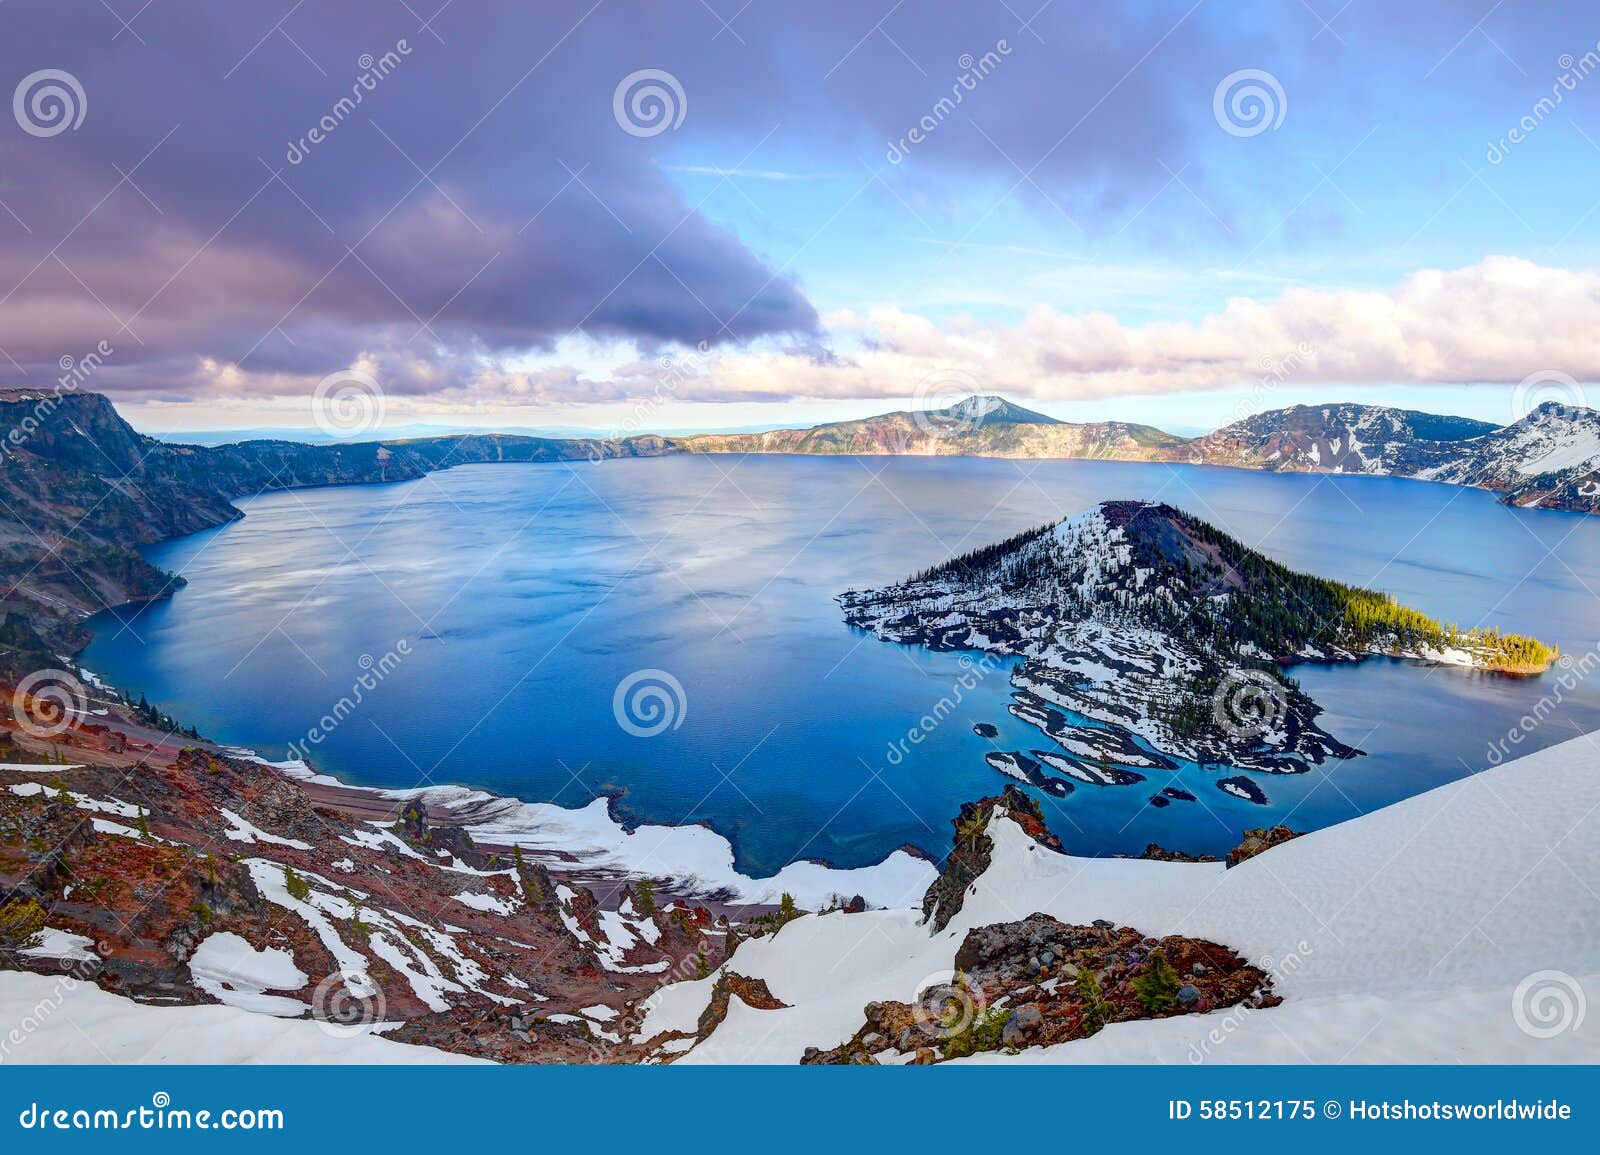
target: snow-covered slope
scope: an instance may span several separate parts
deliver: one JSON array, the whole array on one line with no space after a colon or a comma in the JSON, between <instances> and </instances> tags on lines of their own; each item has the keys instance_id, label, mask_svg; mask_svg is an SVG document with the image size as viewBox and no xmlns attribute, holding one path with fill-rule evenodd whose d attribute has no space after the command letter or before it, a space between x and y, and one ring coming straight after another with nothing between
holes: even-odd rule
<instances>
[{"instance_id":1,"label":"snow-covered slope","mask_svg":"<svg viewBox=\"0 0 1600 1155\"><path fill-rule=\"evenodd\" d=\"M1384 407L1352 404L1296 406L1249 417L1189 443L1191 461L1273 470L1401 476L1478 487L1504 493L1508 504L1600 512L1600 412L1546 401L1509 427Z\"/></svg>"},{"instance_id":2,"label":"snow-covered slope","mask_svg":"<svg viewBox=\"0 0 1600 1155\"><path fill-rule=\"evenodd\" d=\"M1440 462L1415 471L1415 477L1504 491L1508 502L1515 505L1600 510L1600 412L1547 402L1515 424L1460 445Z\"/></svg>"},{"instance_id":3,"label":"snow-covered slope","mask_svg":"<svg viewBox=\"0 0 1600 1155\"><path fill-rule=\"evenodd\" d=\"M793 1063L808 1046L834 1047L859 1028L868 1001L911 1000L924 985L947 973L968 930L1041 912L1075 925L1103 918L1153 935L1184 934L1228 945L1270 974L1283 1006L1113 1024L1091 1039L1019 1052L1021 1061L1080 1062L1559 1062L1600 1060L1600 1032L1572 1028L1585 992L1600 991L1600 745L1586 736L1281 845L1237 866L1078 858L1054 853L1031 839L1003 810L990 823L992 862L967 891L963 909L936 935L915 911L809 916L741 947L729 967L767 987L788 1009L756 1011L735 997L723 1023L677 1061ZM713 980L670 986L654 997L640 1037L664 1030L693 1030Z\"/></svg>"},{"instance_id":4,"label":"snow-covered slope","mask_svg":"<svg viewBox=\"0 0 1600 1155\"><path fill-rule=\"evenodd\" d=\"M56 977L0 970L0 1022L17 1029L0 1058L3 1064L88 1064L113 1063L210 1064L473 1064L481 1060L432 1048L392 1042L372 1033L343 1034L311 1021L279 1018L230 1006L163 1007L138 1003L65 976Z\"/></svg>"},{"instance_id":5,"label":"snow-covered slope","mask_svg":"<svg viewBox=\"0 0 1600 1155\"><path fill-rule=\"evenodd\" d=\"M1491 423L1379 406L1346 403L1296 406L1260 413L1231 424L1191 443L1198 460L1212 464L1229 464L1270 470L1408 475L1419 468L1414 458L1496 432L1499 428Z\"/></svg>"}]
</instances>

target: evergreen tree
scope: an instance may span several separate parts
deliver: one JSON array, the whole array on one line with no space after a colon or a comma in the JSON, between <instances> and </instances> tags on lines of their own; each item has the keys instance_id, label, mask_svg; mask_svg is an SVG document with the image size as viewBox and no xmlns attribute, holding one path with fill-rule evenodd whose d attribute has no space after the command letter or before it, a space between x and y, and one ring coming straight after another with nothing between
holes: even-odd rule
<instances>
[{"instance_id":1,"label":"evergreen tree","mask_svg":"<svg viewBox=\"0 0 1600 1155\"><path fill-rule=\"evenodd\" d=\"M24 950L37 946L41 942L46 913L37 901L31 899L14 899L0 906L0 948L11 950Z\"/></svg>"},{"instance_id":2,"label":"evergreen tree","mask_svg":"<svg viewBox=\"0 0 1600 1155\"><path fill-rule=\"evenodd\" d=\"M1080 1021L1084 1031L1084 1038L1098 1033L1106 1024L1109 1007L1096 974L1092 968L1085 966L1079 970L1076 984L1078 996L1083 1005Z\"/></svg>"},{"instance_id":3,"label":"evergreen tree","mask_svg":"<svg viewBox=\"0 0 1600 1155\"><path fill-rule=\"evenodd\" d=\"M649 879L641 879L635 886L633 896L633 906L638 913L647 917L653 915L656 909L653 882Z\"/></svg>"},{"instance_id":4,"label":"evergreen tree","mask_svg":"<svg viewBox=\"0 0 1600 1155\"><path fill-rule=\"evenodd\" d=\"M1151 952L1146 967L1142 973L1131 980L1131 986L1145 1008L1153 1014L1161 1014L1173 1008L1177 1003L1177 993L1181 985L1180 976L1168 961L1163 951L1158 948Z\"/></svg>"},{"instance_id":5,"label":"evergreen tree","mask_svg":"<svg viewBox=\"0 0 1600 1155\"><path fill-rule=\"evenodd\" d=\"M299 901L305 901L309 898L311 890L310 886L292 867L284 866L284 883L289 895Z\"/></svg>"}]
</instances>

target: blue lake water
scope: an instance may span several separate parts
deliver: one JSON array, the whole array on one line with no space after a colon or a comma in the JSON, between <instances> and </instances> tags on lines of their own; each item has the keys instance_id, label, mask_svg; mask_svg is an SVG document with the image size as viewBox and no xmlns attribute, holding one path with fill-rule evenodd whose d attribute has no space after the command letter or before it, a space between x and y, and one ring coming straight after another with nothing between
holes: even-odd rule
<instances>
[{"instance_id":1,"label":"blue lake water","mask_svg":"<svg viewBox=\"0 0 1600 1155\"><path fill-rule=\"evenodd\" d=\"M317 768L368 785L468 784L534 801L581 805L600 791L623 791L622 810L635 821L707 823L732 841L741 870L766 875L799 856L862 866L907 843L942 854L957 807L1008 782L984 764L986 751L1044 746L1043 734L1009 717L1007 668L878 641L844 626L833 597L844 589L881 583L1108 498L1159 499L1186 509L1293 567L1382 589L1441 619L1532 633L1581 658L1600 636L1600 518L1505 509L1487 493L1402 480L1316 477L1149 464L920 458L684 457L589 464L465 466L405 484L277 493L242 502L244 521L148 550L150 560L189 579L173 600L98 620L85 664L215 738L280 756L347 695L368 664L403 645L411 650L310 753ZM1522 753L1599 728L1600 676L1560 691L1553 678L1509 679L1384 660L1343 667L1295 667L1294 676L1326 709L1323 727L1369 754L1298 776L1254 776L1272 802L1259 807L1217 789L1218 772L1191 767L1130 787L1081 786L1066 800L1040 796L1049 822L1075 854L1139 853L1149 841L1196 853L1228 850L1245 828L1283 821L1304 830L1340 821L1476 770L1543 695L1562 699L1510 752ZM684 689L680 724L651 737L627 732L612 710L616 686L641 668L668 671ZM892 755L912 727L964 681L959 708ZM1146 799L1163 785L1182 785L1201 799L1156 809ZM1001 730L992 742L971 732L980 720Z\"/></svg>"}]
</instances>

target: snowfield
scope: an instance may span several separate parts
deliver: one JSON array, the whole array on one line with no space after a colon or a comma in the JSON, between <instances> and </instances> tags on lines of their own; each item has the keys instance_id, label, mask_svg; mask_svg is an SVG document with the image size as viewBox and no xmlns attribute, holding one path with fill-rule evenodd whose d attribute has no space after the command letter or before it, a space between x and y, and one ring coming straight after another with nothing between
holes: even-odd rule
<instances>
[{"instance_id":1,"label":"snowfield","mask_svg":"<svg viewBox=\"0 0 1600 1155\"><path fill-rule=\"evenodd\" d=\"M1000 807L990 823L993 857L944 931L932 935L908 892L900 909L804 916L739 948L730 969L763 982L787 1009L755 1010L734 996L724 1020L703 1041L677 1040L657 1053L687 1063L795 1063L807 1047L837 1046L857 1030L870 1000L911 1000L925 985L948 978L958 948L971 929L1043 912L1071 925L1107 919L1152 935L1182 934L1226 944L1269 973L1284 1005L1112 1025L1091 1039L961 1060L976 1063L1600 1062L1600 1032L1583 1023L1588 995L1600 991L1600 741L1584 736L1273 848L1237 866L1073 857L1041 847ZM0 972L0 1019L18 1032L0 1040L0 1063L405 1063L470 1061L459 1056L367 1035L339 1037L311 1021L281 1017L301 1010L307 979L283 950L258 950L234 934L218 933L203 940L190 964L203 987L230 1006L169 1007L135 1003L68 975ZM321 932L362 905L376 948L428 1002L485 978L448 935L365 901L361 893L314 875L309 902L290 897L276 863L244 861L262 894ZM640 1042L666 1031L692 1032L711 998L715 977L665 986L647 1001L643 1020L614 1023ZM37 958L88 959L88 940L54 930L33 953ZM407 936L421 935L451 963L455 978L444 976ZM337 945L348 982L358 982L366 961ZM644 932L631 911L607 912L622 930ZM905 1056L882 1051L880 1062L904 1062ZM596 1005L583 1014L611 1023Z\"/></svg>"},{"instance_id":2,"label":"snowfield","mask_svg":"<svg viewBox=\"0 0 1600 1155\"><path fill-rule=\"evenodd\" d=\"M968 930L1041 912L1076 925L1103 918L1155 935L1186 934L1227 944L1271 974L1283 1006L1112 1025L1094 1039L973 1059L984 1062L1600 1062L1600 1031L1543 1029L1565 1000L1567 1021L1600 986L1600 742L1582 737L1285 844L1237 866L1075 858L1036 845L1001 809L991 824L994 858L944 932L931 937L918 912L890 911L805 918L741 947L730 966L740 974L762 980L790 1009L760 1012L733 998L727 1019L680 1063L794 1063L807 1046L832 1047L854 1034L869 1000L911 1000L921 987L948 971ZM669 987L654 998L639 1037L670 1029L689 1030L710 994L711 979Z\"/></svg>"},{"instance_id":3,"label":"snowfield","mask_svg":"<svg viewBox=\"0 0 1600 1155\"><path fill-rule=\"evenodd\" d=\"M474 841L503 846L519 845L531 860L547 858L604 872L665 882L668 888L695 895L725 895L738 904L776 904L786 891L803 907L822 907L835 895L861 895L873 906L899 906L917 900L937 874L926 860L897 849L878 864L856 868L837 868L813 861L795 861L770 878L754 879L735 870L732 845L722 836L704 826L641 825L630 831L610 815L607 799L599 798L580 808L566 808L550 803L533 803L458 786L439 786L405 790L366 790L373 795L392 802L420 801L432 811L454 812ZM329 776L316 774L302 761L271 763L246 750L239 755L273 768L291 779L355 789ZM399 852L420 857L390 831L359 832L360 843L374 849L385 843Z\"/></svg>"},{"instance_id":4,"label":"snowfield","mask_svg":"<svg viewBox=\"0 0 1600 1155\"><path fill-rule=\"evenodd\" d=\"M471 1058L431 1048L396 1043L373 1034L338 1037L314 1021L280 1018L227 1006L163 1007L141 1004L65 976L51 977L27 973L0 972L0 1021L18 1033L7 1037L0 1064L449 1064L480 1062Z\"/></svg>"}]
</instances>

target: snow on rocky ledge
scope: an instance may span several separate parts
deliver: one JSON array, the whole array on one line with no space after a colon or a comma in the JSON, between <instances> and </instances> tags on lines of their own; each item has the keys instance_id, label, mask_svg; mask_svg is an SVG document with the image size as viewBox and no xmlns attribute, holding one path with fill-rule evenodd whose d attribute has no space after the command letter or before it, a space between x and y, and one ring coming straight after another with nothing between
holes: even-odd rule
<instances>
[{"instance_id":1,"label":"snow on rocky ledge","mask_svg":"<svg viewBox=\"0 0 1600 1155\"><path fill-rule=\"evenodd\" d=\"M1001 810L989 827L995 846L990 867L970 888L964 907L944 931L932 936L916 911L884 911L807 917L743 946L731 964L742 976L762 980L787 1009L758 1011L734 999L724 1023L677 1062L794 1063L807 1046L831 1047L852 1036L870 1000L910 1000L923 985L951 971L955 952L970 929L1041 912L1075 925L1103 918L1153 935L1182 934L1226 944L1270 973L1283 1006L1114 1024L1091 1039L975 1059L984 1062L1600 1062L1600 1032L1540 1030L1541 999L1564 991L1569 1003L1600 990L1600 748L1585 736L1276 847L1237 866L1080 858L1053 853L1032 840ZM670 986L653 998L640 1038L671 1029L692 1031L714 980Z\"/></svg>"}]
</instances>

